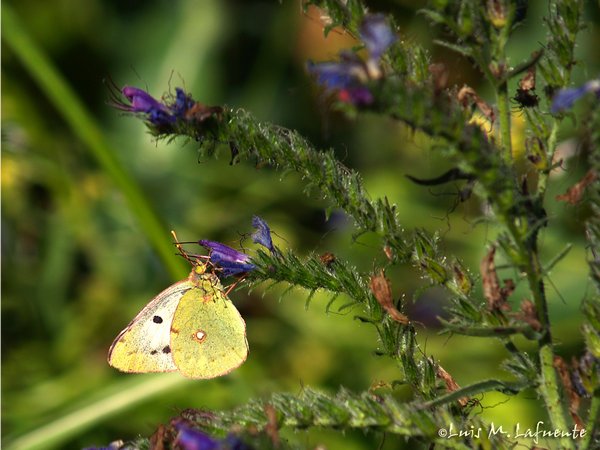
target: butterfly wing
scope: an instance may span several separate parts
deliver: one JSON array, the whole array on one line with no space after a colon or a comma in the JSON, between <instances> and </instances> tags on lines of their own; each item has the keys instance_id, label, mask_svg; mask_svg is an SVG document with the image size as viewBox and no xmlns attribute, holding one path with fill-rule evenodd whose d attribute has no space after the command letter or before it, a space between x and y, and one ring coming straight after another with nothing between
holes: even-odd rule
<instances>
[{"instance_id":1,"label":"butterfly wing","mask_svg":"<svg viewBox=\"0 0 600 450\"><path fill-rule=\"evenodd\" d=\"M161 292L146 306L140 312L131 322L116 338L111 346L108 356L108 361L111 366L124 372L136 373L155 372L167 372L177 370L172 358L170 343L170 328L178 303L184 295L194 287L187 279L173 285Z\"/></svg>"},{"instance_id":2,"label":"butterfly wing","mask_svg":"<svg viewBox=\"0 0 600 450\"><path fill-rule=\"evenodd\" d=\"M245 322L231 301L227 298L219 281L214 274L204 274L196 284L195 288L190 290L182 297L176 310L171 327L171 344L173 360L179 371L186 377L200 379L214 378L228 373L242 364L246 359L248 352L248 346L246 338Z\"/></svg>"}]
</instances>

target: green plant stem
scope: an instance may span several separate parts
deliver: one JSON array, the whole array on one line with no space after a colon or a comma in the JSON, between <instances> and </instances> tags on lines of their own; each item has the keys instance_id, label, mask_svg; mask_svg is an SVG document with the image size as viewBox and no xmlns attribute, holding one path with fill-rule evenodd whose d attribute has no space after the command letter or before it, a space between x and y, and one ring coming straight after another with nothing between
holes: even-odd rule
<instances>
[{"instance_id":1,"label":"green plant stem","mask_svg":"<svg viewBox=\"0 0 600 450\"><path fill-rule=\"evenodd\" d=\"M537 232L530 238L525 239L510 212L502 214L503 220L519 250L524 265L522 269L526 272L529 287L535 303L539 322L542 328L541 334L538 344L540 355L540 369L541 373L540 388L550 419L554 428L562 430L568 430L568 412L561 400L559 379L553 364L553 355L552 340L549 316L543 281L543 268L540 263L537 248ZM561 448L568 449L573 448L573 441L567 438L561 438ZM508 134L510 138L510 130L501 129L502 136ZM501 121L500 127L510 127L509 123Z\"/></svg>"},{"instance_id":2,"label":"green plant stem","mask_svg":"<svg viewBox=\"0 0 600 450\"><path fill-rule=\"evenodd\" d=\"M554 357L552 343L546 343L539 346L539 352L541 371L540 390L544 399L546 406L553 428L564 431L568 431L571 427L567 418L567 412L564 404L561 398L558 375L553 365ZM574 443L572 439L566 437L560 439L561 449L570 449L574 448Z\"/></svg>"},{"instance_id":3,"label":"green plant stem","mask_svg":"<svg viewBox=\"0 0 600 450\"><path fill-rule=\"evenodd\" d=\"M552 119L552 126L547 142L547 147L546 156L548 168L539 174L538 185L537 191L541 199L543 199L545 195L547 187L547 183L550 175L550 167L552 167L552 163L557 143L559 125L559 121L556 119Z\"/></svg>"},{"instance_id":4,"label":"green plant stem","mask_svg":"<svg viewBox=\"0 0 600 450\"><path fill-rule=\"evenodd\" d=\"M529 287L533 297L539 321L542 328L541 334L538 344L540 355L540 370L541 374L540 385L540 390L545 403L548 414L554 428L567 431L569 427L568 412L561 400L559 379L553 364L553 357L552 339L548 309L543 280L543 268L540 263L537 248L537 232L531 238L525 239L516 224L515 218L507 211L502 218L519 250L524 265L521 269L526 272ZM568 449L573 448L573 441L567 438L561 438L561 448Z\"/></svg>"},{"instance_id":5,"label":"green plant stem","mask_svg":"<svg viewBox=\"0 0 600 450\"><path fill-rule=\"evenodd\" d=\"M506 382L498 380L486 380L458 389L445 395L440 396L434 400L424 403L422 408L430 408L454 402L463 397L472 397L479 394L492 391L496 391L504 393L508 395L513 395L532 386L530 383L522 382Z\"/></svg>"},{"instance_id":6,"label":"green plant stem","mask_svg":"<svg viewBox=\"0 0 600 450\"><path fill-rule=\"evenodd\" d=\"M511 129L511 120L509 99L508 92L508 86L506 81L503 81L498 87L496 92L497 106L498 104L499 120L501 133L502 151L503 160L508 167L512 166L513 157L512 156Z\"/></svg>"},{"instance_id":7,"label":"green plant stem","mask_svg":"<svg viewBox=\"0 0 600 450\"><path fill-rule=\"evenodd\" d=\"M513 208L505 209L500 204L500 214L513 240L518 247L520 255L521 269L526 272L530 290L534 299L538 317L542 329L538 344L540 355L540 389L553 427L564 431L568 430L567 410L561 400L558 375L553 365L554 360L551 331L548 310L543 281L543 268L540 263L537 248L537 232L523 229L522 225L518 225L518 220L526 220L525 217L516 218ZM513 167L513 161L511 135L511 118L507 79L501 79L496 86L496 97L498 108L502 155L504 163L509 167ZM505 26L493 43L494 66L500 68L506 66L505 47L508 37L509 26ZM573 448L573 441L567 438L561 438L561 448L569 449ZM506 22L511 24L512 18ZM510 18L515 11L511 11ZM543 185L545 190L545 179Z\"/></svg>"},{"instance_id":8,"label":"green plant stem","mask_svg":"<svg viewBox=\"0 0 600 450\"><path fill-rule=\"evenodd\" d=\"M87 147L93 156L123 194L139 224L173 278L179 279L185 276L184 265L174 256L174 248L170 245L168 232L148 202L141 189L123 168L90 114L49 59L31 38L15 13L9 5L3 5L2 18L2 34L6 43L11 49L69 125L72 131Z\"/></svg>"},{"instance_id":9,"label":"green plant stem","mask_svg":"<svg viewBox=\"0 0 600 450\"><path fill-rule=\"evenodd\" d=\"M600 388L597 388L593 395L591 403L589 410L589 414L586 426L586 434L583 438L580 444L580 448L583 450L593 449L595 444L594 438L595 434L600 426Z\"/></svg>"}]
</instances>

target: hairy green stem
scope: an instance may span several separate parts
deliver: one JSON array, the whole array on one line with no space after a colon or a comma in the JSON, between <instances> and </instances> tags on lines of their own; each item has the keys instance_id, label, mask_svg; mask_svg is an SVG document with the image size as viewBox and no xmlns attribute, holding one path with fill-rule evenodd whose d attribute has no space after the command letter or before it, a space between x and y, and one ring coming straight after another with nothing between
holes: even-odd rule
<instances>
[{"instance_id":1,"label":"hairy green stem","mask_svg":"<svg viewBox=\"0 0 600 450\"><path fill-rule=\"evenodd\" d=\"M517 215L513 208L506 210L499 205L502 212L503 220L519 250L521 261L525 264L522 269L526 272L529 287L535 303L539 322L542 328L541 335L538 343L540 354L540 389L551 421L554 428L566 431L568 427L567 411L565 405L561 402L559 378L553 364L554 360L549 316L543 281L543 269L540 263L537 248L537 232L530 230L525 230L518 222L526 219ZM507 80L502 80L496 87L496 96L498 108L502 155L504 163L509 167L513 167L513 161L511 137L511 119ZM502 68L505 64L504 46L507 39L498 39L495 43L496 47L494 53L497 66ZM569 449L573 448L573 442L567 438L561 438L561 448ZM541 184L545 190L545 179Z\"/></svg>"},{"instance_id":2,"label":"hairy green stem","mask_svg":"<svg viewBox=\"0 0 600 450\"><path fill-rule=\"evenodd\" d=\"M430 408L454 402L463 397L472 397L478 394L492 391L496 391L512 395L530 387L532 383L524 382L506 382L498 380L485 380L456 390L445 395L439 397L434 400L427 402L423 405L423 408Z\"/></svg>"},{"instance_id":3,"label":"hairy green stem","mask_svg":"<svg viewBox=\"0 0 600 450\"><path fill-rule=\"evenodd\" d=\"M503 81L497 88L496 94L499 116L500 131L502 146L502 154L505 164L510 167L512 164L513 159L512 155L511 132L511 120L509 99L507 82Z\"/></svg>"},{"instance_id":4,"label":"hairy green stem","mask_svg":"<svg viewBox=\"0 0 600 450\"><path fill-rule=\"evenodd\" d=\"M586 426L586 434L583 438L580 444L580 448L583 450L593 449L597 443L594 439L596 433L600 427L600 388L597 388L593 395L589 410L589 414Z\"/></svg>"},{"instance_id":5,"label":"hairy green stem","mask_svg":"<svg viewBox=\"0 0 600 450\"><path fill-rule=\"evenodd\" d=\"M551 172L550 167L552 167L554 155L556 149L558 136L559 122L557 119L552 119L552 126L550 134L547 140L546 147L546 156L548 167L544 171L539 174L538 185L537 192L538 190L538 195L542 200L544 197L546 192L548 180Z\"/></svg>"},{"instance_id":6,"label":"hairy green stem","mask_svg":"<svg viewBox=\"0 0 600 450\"><path fill-rule=\"evenodd\" d=\"M553 348L551 343L546 343L539 346L539 353L541 370L540 391L544 399L547 411L554 429L558 429L565 432L571 428L569 424L568 415L565 405L562 400L561 391L559 387L559 378L553 364L554 360ZM562 449L574 449L574 441L568 437L564 437L559 440Z\"/></svg>"},{"instance_id":7,"label":"hairy green stem","mask_svg":"<svg viewBox=\"0 0 600 450\"><path fill-rule=\"evenodd\" d=\"M569 427L568 412L561 400L561 390L558 375L553 365L553 356L552 339L547 300L545 294L543 279L543 268L539 260L539 254L537 248L537 233L533 232L529 238L525 238L516 223L517 218L513 216L509 211L501 215L514 241L518 247L521 259L526 264L521 268L526 272L529 287L535 303L538 319L542 327L541 336L538 342L540 354L540 369L541 373L540 388L547 410L550 419L554 428L566 431ZM573 448L573 441L567 438L561 438L561 448L569 449Z\"/></svg>"},{"instance_id":8,"label":"hairy green stem","mask_svg":"<svg viewBox=\"0 0 600 450\"><path fill-rule=\"evenodd\" d=\"M545 294L543 279L543 268L539 260L539 254L537 248L537 233L533 233L530 238L526 239L515 222L517 218L512 216L511 212L506 212L502 217L514 241L518 247L521 259L526 264L521 268L526 272L529 287L535 303L538 319L542 327L541 336L538 342L540 354L540 369L541 373L540 388L547 410L550 419L554 428L566 431L569 427L568 412L565 405L561 401L561 391L559 378L553 364L553 356L552 339L547 300ZM573 448L573 441L567 438L561 438L561 448L569 449Z\"/></svg>"}]
</instances>

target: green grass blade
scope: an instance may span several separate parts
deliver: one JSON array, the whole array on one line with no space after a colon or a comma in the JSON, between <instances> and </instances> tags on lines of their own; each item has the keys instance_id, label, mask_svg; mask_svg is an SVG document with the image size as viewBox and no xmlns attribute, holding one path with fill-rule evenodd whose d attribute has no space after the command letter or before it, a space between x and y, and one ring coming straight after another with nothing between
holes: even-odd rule
<instances>
[{"instance_id":1,"label":"green grass blade","mask_svg":"<svg viewBox=\"0 0 600 450\"><path fill-rule=\"evenodd\" d=\"M74 435L81 434L82 430L98 423L101 419L111 416L151 397L170 390L187 381L180 374L161 374L151 376L131 378L124 382L112 386L99 395L100 399L80 408L17 438L11 442L4 443L7 450L31 450L41 448L57 447L66 440Z\"/></svg>"},{"instance_id":2,"label":"green grass blade","mask_svg":"<svg viewBox=\"0 0 600 450\"><path fill-rule=\"evenodd\" d=\"M93 118L61 75L42 51L31 38L10 6L4 4L2 18L2 34L5 42L12 50L69 125L76 136L84 143L106 173L110 176L117 187L121 190L129 205L132 213L137 219L141 228L153 246L173 278L179 279L185 276L182 264L174 255L168 232L155 213L137 184L123 168L97 126Z\"/></svg>"}]
</instances>

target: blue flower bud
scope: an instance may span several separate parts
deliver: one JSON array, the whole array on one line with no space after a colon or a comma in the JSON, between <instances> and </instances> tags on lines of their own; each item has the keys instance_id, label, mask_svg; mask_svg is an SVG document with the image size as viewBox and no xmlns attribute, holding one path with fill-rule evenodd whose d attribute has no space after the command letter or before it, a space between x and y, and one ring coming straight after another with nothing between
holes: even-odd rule
<instances>
[{"instance_id":1,"label":"blue flower bud","mask_svg":"<svg viewBox=\"0 0 600 450\"><path fill-rule=\"evenodd\" d=\"M257 216L253 216L252 225L256 230L252 235L252 241L265 247L270 251L273 252L275 251L272 241L270 229L266 222L261 218Z\"/></svg>"},{"instance_id":2,"label":"blue flower bud","mask_svg":"<svg viewBox=\"0 0 600 450\"><path fill-rule=\"evenodd\" d=\"M370 59L379 60L383 54L397 39L382 13L373 15L366 16L360 26L360 36L368 50Z\"/></svg>"},{"instance_id":3,"label":"blue flower bud","mask_svg":"<svg viewBox=\"0 0 600 450\"><path fill-rule=\"evenodd\" d=\"M552 100L551 113L555 114L557 113L571 108L575 102L586 94L592 92L596 94L599 99L600 97L600 79L591 80L579 87L562 89L557 92Z\"/></svg>"}]
</instances>

